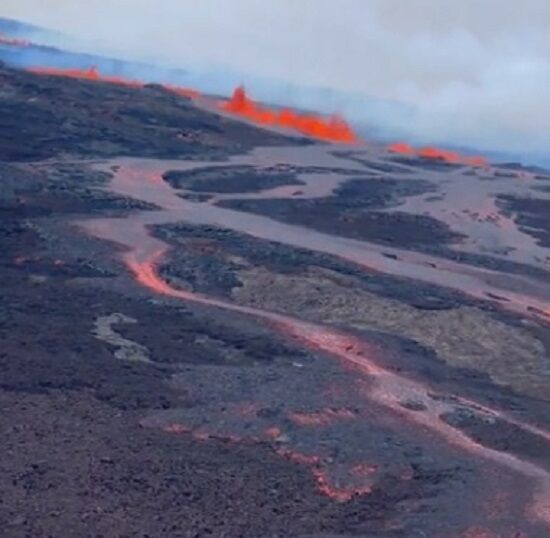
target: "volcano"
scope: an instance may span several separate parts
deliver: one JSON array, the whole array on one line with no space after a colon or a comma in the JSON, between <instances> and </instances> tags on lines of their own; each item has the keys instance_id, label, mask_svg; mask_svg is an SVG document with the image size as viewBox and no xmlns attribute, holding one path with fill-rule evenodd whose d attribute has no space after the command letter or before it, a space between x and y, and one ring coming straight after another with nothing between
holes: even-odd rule
<instances>
[{"instance_id":1,"label":"volcano","mask_svg":"<svg viewBox=\"0 0 550 538\"><path fill-rule=\"evenodd\" d=\"M83 536L313 537L546 538L550 531L550 172L514 164L498 165L444 148L363 140L343 118L261 104L240 86L228 97L214 96L171 82L106 70L101 63L0 66L0 234L2 298L0 305L0 394L3 437L0 516L5 534L10 537ZM0 54L6 61L34 44L28 35L6 33Z\"/></svg>"}]
</instances>

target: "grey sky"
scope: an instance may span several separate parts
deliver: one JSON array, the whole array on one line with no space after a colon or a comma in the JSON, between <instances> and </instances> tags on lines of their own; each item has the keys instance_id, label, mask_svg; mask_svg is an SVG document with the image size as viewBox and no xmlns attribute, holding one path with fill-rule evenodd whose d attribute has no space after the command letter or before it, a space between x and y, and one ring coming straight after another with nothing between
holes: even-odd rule
<instances>
[{"instance_id":1,"label":"grey sky","mask_svg":"<svg viewBox=\"0 0 550 538\"><path fill-rule=\"evenodd\" d=\"M367 96L397 100L414 105L418 112L402 126L403 118L388 118L389 122L418 138L470 143L481 147L550 153L550 1L544 0L331 0L2 0L0 14L55 28L95 42L101 51L182 66L220 66L300 84L357 92Z\"/></svg>"}]
</instances>

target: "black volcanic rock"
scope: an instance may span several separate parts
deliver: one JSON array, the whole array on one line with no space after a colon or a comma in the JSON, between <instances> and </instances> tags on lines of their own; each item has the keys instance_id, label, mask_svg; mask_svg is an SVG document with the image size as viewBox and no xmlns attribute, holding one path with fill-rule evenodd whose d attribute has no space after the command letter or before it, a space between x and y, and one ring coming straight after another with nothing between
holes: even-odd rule
<instances>
[{"instance_id":1,"label":"black volcanic rock","mask_svg":"<svg viewBox=\"0 0 550 538\"><path fill-rule=\"evenodd\" d=\"M112 157L121 155L166 158L221 157L250 148L258 144L266 145L292 142L284 137L230 120L220 121L219 117L196 108L186 99L152 88L133 89L105 83L39 75L3 68L0 72L0 132L10 134L0 140L0 160L15 161L35 161L68 154L86 157Z\"/></svg>"}]
</instances>

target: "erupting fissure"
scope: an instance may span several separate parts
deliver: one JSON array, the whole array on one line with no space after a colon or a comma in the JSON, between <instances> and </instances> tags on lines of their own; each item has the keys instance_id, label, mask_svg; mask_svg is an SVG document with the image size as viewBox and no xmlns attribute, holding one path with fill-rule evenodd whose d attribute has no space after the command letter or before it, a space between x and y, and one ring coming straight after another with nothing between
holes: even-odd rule
<instances>
[{"instance_id":1,"label":"erupting fissure","mask_svg":"<svg viewBox=\"0 0 550 538\"><path fill-rule=\"evenodd\" d=\"M304 135L317 139L335 143L350 144L358 143L359 139L346 121L338 115L333 115L327 118L311 113L298 113L288 108L275 109L260 105L248 97L244 86L239 86L234 91L231 97L218 105L220 109L231 114L245 119L259 125L289 129L294 130ZM388 145L387 150L391 153L406 156L412 156L454 164L461 164L476 167L484 167L488 165L487 160L481 156L462 156L456 152L430 147L416 149L403 141ZM141 88L147 83L115 76L102 75L95 66L84 68L30 67L27 71L41 75L58 76L107 83L134 88ZM161 84L164 89L174 94L191 99L196 99L202 96L197 90L170 84ZM5 37L0 34L0 43L21 46L29 46L29 42Z\"/></svg>"},{"instance_id":2,"label":"erupting fissure","mask_svg":"<svg viewBox=\"0 0 550 538\"><path fill-rule=\"evenodd\" d=\"M344 119L337 115L325 118L312 114L299 114L287 108L278 110L259 105L249 98L243 85L235 89L231 98L220 105L223 110L235 115L243 117L257 124L292 129L311 137L333 142L350 144L358 141L357 137Z\"/></svg>"}]
</instances>

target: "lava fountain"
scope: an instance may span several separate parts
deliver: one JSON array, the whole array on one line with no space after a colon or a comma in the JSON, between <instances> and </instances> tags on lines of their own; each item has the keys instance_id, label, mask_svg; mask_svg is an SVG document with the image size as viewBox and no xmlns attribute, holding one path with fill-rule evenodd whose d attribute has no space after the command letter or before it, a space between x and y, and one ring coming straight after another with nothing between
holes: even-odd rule
<instances>
[{"instance_id":1,"label":"lava fountain","mask_svg":"<svg viewBox=\"0 0 550 538\"><path fill-rule=\"evenodd\" d=\"M344 119L339 116L335 115L327 119L313 114L301 114L286 108L278 110L259 105L249 98L244 87L240 86L234 90L231 98L221 104L221 109L232 114L246 119L254 123L261 125L291 129L313 138L333 142L351 144L356 143L358 139Z\"/></svg>"}]
</instances>

